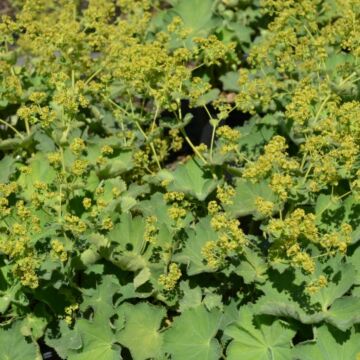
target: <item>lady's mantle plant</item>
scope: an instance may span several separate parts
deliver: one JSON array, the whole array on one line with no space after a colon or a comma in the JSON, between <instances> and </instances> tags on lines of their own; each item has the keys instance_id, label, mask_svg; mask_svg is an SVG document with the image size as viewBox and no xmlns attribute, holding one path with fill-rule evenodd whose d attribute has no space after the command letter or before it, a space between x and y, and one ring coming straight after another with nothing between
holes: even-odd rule
<instances>
[{"instance_id":1,"label":"lady's mantle plant","mask_svg":"<svg viewBox=\"0 0 360 360\"><path fill-rule=\"evenodd\" d=\"M235 0L111 1L28 0L12 2L16 16L2 16L0 27L0 356L14 360L39 360L44 344L54 349L61 359L197 359L332 359L359 359L360 259L358 244L360 237L360 5L358 0ZM191 133L205 123L209 131L208 141L199 141Z\"/></svg>"}]
</instances>

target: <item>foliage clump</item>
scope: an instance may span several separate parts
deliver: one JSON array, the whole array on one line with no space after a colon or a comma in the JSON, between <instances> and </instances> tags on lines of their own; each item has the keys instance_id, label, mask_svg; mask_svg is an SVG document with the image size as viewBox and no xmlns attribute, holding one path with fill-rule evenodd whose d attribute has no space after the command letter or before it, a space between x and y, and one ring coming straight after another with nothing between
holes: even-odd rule
<instances>
[{"instance_id":1,"label":"foliage clump","mask_svg":"<svg viewBox=\"0 0 360 360\"><path fill-rule=\"evenodd\" d=\"M191 0L91 0L87 2L64 0L12 0L14 15L1 17L0 30L0 348L6 359L40 359L43 343L52 348L63 359L239 359L326 359L323 347L345 359L359 359L360 257L358 246L360 238L360 5L358 0Z\"/></svg>"}]
</instances>

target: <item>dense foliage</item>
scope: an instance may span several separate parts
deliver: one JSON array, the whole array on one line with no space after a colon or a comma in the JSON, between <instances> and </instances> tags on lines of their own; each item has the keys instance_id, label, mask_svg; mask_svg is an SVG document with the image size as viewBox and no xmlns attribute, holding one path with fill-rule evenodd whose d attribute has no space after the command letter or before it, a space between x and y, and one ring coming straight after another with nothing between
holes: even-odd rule
<instances>
[{"instance_id":1,"label":"dense foliage","mask_svg":"<svg viewBox=\"0 0 360 360\"><path fill-rule=\"evenodd\" d=\"M360 345L360 155L360 0L89 0L12 0L14 16L2 16L0 29L0 359L23 360L42 359L41 352L52 347L62 360L160 359L189 360L241 359L246 360L360 360Z\"/></svg>"}]
</instances>

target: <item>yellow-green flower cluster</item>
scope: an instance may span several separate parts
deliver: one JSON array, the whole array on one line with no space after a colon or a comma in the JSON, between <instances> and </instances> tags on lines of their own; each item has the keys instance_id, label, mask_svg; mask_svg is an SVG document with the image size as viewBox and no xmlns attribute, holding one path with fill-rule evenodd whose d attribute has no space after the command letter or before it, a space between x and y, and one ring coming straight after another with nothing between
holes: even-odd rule
<instances>
[{"instance_id":1,"label":"yellow-green flower cluster","mask_svg":"<svg viewBox=\"0 0 360 360\"><path fill-rule=\"evenodd\" d=\"M169 134L171 138L171 149L176 152L177 151L181 150L181 149L183 145L183 138L178 134L180 134L180 130L178 129L171 129L169 132Z\"/></svg>"},{"instance_id":2,"label":"yellow-green flower cluster","mask_svg":"<svg viewBox=\"0 0 360 360\"><path fill-rule=\"evenodd\" d=\"M211 35L207 38L194 38L193 41L200 46L199 47L203 54L203 60L206 65L220 65L223 60L228 56L234 53L234 49L236 44L232 42L227 44L221 41L214 35Z\"/></svg>"},{"instance_id":3,"label":"yellow-green flower cluster","mask_svg":"<svg viewBox=\"0 0 360 360\"><path fill-rule=\"evenodd\" d=\"M38 277L37 272L39 266L39 262L34 255L30 254L30 255L17 260L13 267L13 272L15 276L19 278L22 284L29 287L33 289L37 288L39 285L39 281Z\"/></svg>"},{"instance_id":4,"label":"yellow-green flower cluster","mask_svg":"<svg viewBox=\"0 0 360 360\"><path fill-rule=\"evenodd\" d=\"M213 215L219 212L221 209L220 205L214 200L213 200L209 202L207 207L209 214Z\"/></svg>"},{"instance_id":5,"label":"yellow-green flower cluster","mask_svg":"<svg viewBox=\"0 0 360 360\"><path fill-rule=\"evenodd\" d=\"M10 206L9 197L19 189L18 185L14 183L8 183L6 184L0 184L0 214L4 219L2 231L0 238L0 252L7 260L15 277L25 286L36 288L39 282L37 272L41 262L38 255L37 250L34 246L33 237L38 237L42 230L40 223L40 219L37 214L31 206L23 200L17 200L14 205ZM37 182L35 188L40 188L45 184Z\"/></svg>"},{"instance_id":6,"label":"yellow-green flower cluster","mask_svg":"<svg viewBox=\"0 0 360 360\"><path fill-rule=\"evenodd\" d=\"M273 176L271 185L274 191L279 194L281 199L285 200L287 196L287 191L292 185L292 181L291 176L292 172L296 171L300 166L297 160L288 156L287 151L288 146L284 137L276 135L265 145L263 154L259 156L255 162L246 163L243 173L243 177L254 182L266 177L273 171L277 171Z\"/></svg>"},{"instance_id":7,"label":"yellow-green flower cluster","mask_svg":"<svg viewBox=\"0 0 360 360\"><path fill-rule=\"evenodd\" d=\"M298 208L288 215L284 220L280 219L271 219L268 224L267 229L270 235L277 239L281 239L283 241L287 241L290 245L291 242L296 240L302 235L306 237L310 241L315 243L318 242L319 236L319 231L316 225L316 218L314 214L309 212L307 215L303 209Z\"/></svg>"},{"instance_id":8,"label":"yellow-green flower cluster","mask_svg":"<svg viewBox=\"0 0 360 360\"><path fill-rule=\"evenodd\" d=\"M171 203L171 205L168 209L168 213L170 218L174 220L178 226L182 225L181 224L180 220L185 217L187 213L187 209L186 208L188 207L189 203L185 198L185 194L181 192L177 192L173 191L174 192L169 192L165 193L163 197L166 202Z\"/></svg>"},{"instance_id":9,"label":"yellow-green flower cluster","mask_svg":"<svg viewBox=\"0 0 360 360\"><path fill-rule=\"evenodd\" d=\"M311 295L317 293L320 289L324 288L328 285L328 281L326 277L324 275L320 275L316 280L310 282L306 287L306 292Z\"/></svg>"},{"instance_id":10,"label":"yellow-green flower cluster","mask_svg":"<svg viewBox=\"0 0 360 360\"><path fill-rule=\"evenodd\" d=\"M53 258L58 259L62 262L66 262L68 258L68 256L67 252L63 243L57 239L55 239L51 241L51 254Z\"/></svg>"},{"instance_id":11,"label":"yellow-green flower cluster","mask_svg":"<svg viewBox=\"0 0 360 360\"><path fill-rule=\"evenodd\" d=\"M216 133L218 137L222 140L222 144L220 148L220 152L221 154L225 154L233 152L237 150L239 146L238 141L240 137L240 133L238 129L233 129L229 126L227 125L223 125L216 129Z\"/></svg>"},{"instance_id":12,"label":"yellow-green flower cluster","mask_svg":"<svg viewBox=\"0 0 360 360\"><path fill-rule=\"evenodd\" d=\"M104 230L111 230L113 227L114 226L111 218L109 217L107 217L102 220L101 228Z\"/></svg>"},{"instance_id":13,"label":"yellow-green flower cluster","mask_svg":"<svg viewBox=\"0 0 360 360\"><path fill-rule=\"evenodd\" d=\"M225 184L225 185L221 187L219 186L217 187L217 191L216 196L219 201L224 205L232 205L233 203L233 199L235 195L235 189L231 186L227 184Z\"/></svg>"},{"instance_id":14,"label":"yellow-green flower cluster","mask_svg":"<svg viewBox=\"0 0 360 360\"><path fill-rule=\"evenodd\" d=\"M145 240L146 241L151 244L155 244L157 240L158 228L156 224L157 224L157 217L153 215L152 216L148 216L145 220L144 238Z\"/></svg>"},{"instance_id":15,"label":"yellow-green flower cluster","mask_svg":"<svg viewBox=\"0 0 360 360\"><path fill-rule=\"evenodd\" d=\"M208 241L203 247L201 251L203 257L205 261L210 268L216 269L224 265L225 265L227 256L232 256L241 253L248 242L248 241L244 233L240 227L240 222L236 219L229 219L226 213L222 212L214 214L211 220L211 226L218 234L218 239L215 241Z\"/></svg>"},{"instance_id":16,"label":"yellow-green flower cluster","mask_svg":"<svg viewBox=\"0 0 360 360\"><path fill-rule=\"evenodd\" d=\"M273 102L273 96L274 90L281 86L276 78L272 75L256 74L252 74L249 69L242 68L239 72L240 76L239 80L240 90L236 95L235 99L236 107L240 110L251 114L255 114L257 109L264 111L271 109Z\"/></svg>"},{"instance_id":17,"label":"yellow-green flower cluster","mask_svg":"<svg viewBox=\"0 0 360 360\"><path fill-rule=\"evenodd\" d=\"M259 214L265 217L271 217L274 211L275 204L273 202L266 200L263 198L258 196L257 198L256 196L255 203L256 209Z\"/></svg>"},{"instance_id":18,"label":"yellow-green flower cluster","mask_svg":"<svg viewBox=\"0 0 360 360\"><path fill-rule=\"evenodd\" d=\"M174 289L178 281L181 277L182 273L179 267L176 263L171 263L168 270L167 274L163 274L159 277L158 281L161 286L167 291L170 291Z\"/></svg>"},{"instance_id":19,"label":"yellow-green flower cluster","mask_svg":"<svg viewBox=\"0 0 360 360\"><path fill-rule=\"evenodd\" d=\"M79 305L77 304L73 304L68 306L64 309L66 315L65 316L65 321L69 326L72 325L73 321L74 321L74 317L79 308Z\"/></svg>"},{"instance_id":20,"label":"yellow-green flower cluster","mask_svg":"<svg viewBox=\"0 0 360 360\"><path fill-rule=\"evenodd\" d=\"M343 223L339 231L336 231L322 235L319 241L319 244L328 251L333 250L331 251L337 250L341 253L345 253L348 247L351 243L352 237L351 237L353 230L350 224Z\"/></svg>"},{"instance_id":21,"label":"yellow-green flower cluster","mask_svg":"<svg viewBox=\"0 0 360 360\"><path fill-rule=\"evenodd\" d=\"M74 138L70 145L70 150L76 155L80 155L85 148L86 146L84 140L80 138Z\"/></svg>"},{"instance_id":22,"label":"yellow-green flower cluster","mask_svg":"<svg viewBox=\"0 0 360 360\"><path fill-rule=\"evenodd\" d=\"M78 176L82 176L86 171L88 167L88 161L83 159L78 159L74 161L71 167L71 171L74 175Z\"/></svg>"},{"instance_id":23,"label":"yellow-green flower cluster","mask_svg":"<svg viewBox=\"0 0 360 360\"><path fill-rule=\"evenodd\" d=\"M65 224L64 225L66 230L69 230L75 234L80 234L85 232L87 228L87 227L86 223L77 216L76 215L66 214L64 217Z\"/></svg>"},{"instance_id":24,"label":"yellow-green flower cluster","mask_svg":"<svg viewBox=\"0 0 360 360\"><path fill-rule=\"evenodd\" d=\"M50 108L51 107L45 106L39 106L37 103L36 105L22 106L17 110L17 114L19 118L29 123L36 124L34 123L40 122L43 127L47 127L51 125L55 121L57 116L55 111Z\"/></svg>"}]
</instances>

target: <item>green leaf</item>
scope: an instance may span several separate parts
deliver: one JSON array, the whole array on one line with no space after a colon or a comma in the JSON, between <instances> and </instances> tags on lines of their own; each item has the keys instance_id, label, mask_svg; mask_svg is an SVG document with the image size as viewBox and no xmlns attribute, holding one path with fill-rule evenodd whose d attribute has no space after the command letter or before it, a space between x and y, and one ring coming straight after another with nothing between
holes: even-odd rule
<instances>
[{"instance_id":1,"label":"green leaf","mask_svg":"<svg viewBox=\"0 0 360 360\"><path fill-rule=\"evenodd\" d=\"M266 272L268 267L266 263L263 258L254 252L246 248L244 252L245 257L244 260L240 260L239 266L235 269L235 273L243 277L245 283L248 284L255 282L263 283L267 279Z\"/></svg>"},{"instance_id":2,"label":"green leaf","mask_svg":"<svg viewBox=\"0 0 360 360\"><path fill-rule=\"evenodd\" d=\"M117 278L113 275L104 275L102 278L102 282L94 289L83 289L84 299L81 305L81 309L84 311L89 307L91 307L95 313L96 317L101 317L105 319L109 319L116 311L113 304L113 296L121 291L121 287Z\"/></svg>"},{"instance_id":3,"label":"green leaf","mask_svg":"<svg viewBox=\"0 0 360 360\"><path fill-rule=\"evenodd\" d=\"M353 359L355 360L359 358L360 350L360 333L352 334L348 339L342 334L334 332L330 332L328 326L322 326L315 330L315 339L307 342L296 345L294 352L294 358L297 360L348 360Z\"/></svg>"},{"instance_id":4,"label":"green leaf","mask_svg":"<svg viewBox=\"0 0 360 360\"><path fill-rule=\"evenodd\" d=\"M260 289L266 294L258 300L256 304L257 312L261 314L293 318L305 324L320 323L318 322L325 321L344 331L354 324L360 321L358 314L359 304L359 298L355 297L343 296L352 286L354 282L354 276L355 268L350 264L341 264L336 257L327 261L323 266L323 271L319 264L318 274L314 274L315 278L319 276L324 270L332 265L333 271L332 275L329 279L328 285L310 296L305 296L304 291L304 281L299 285L299 279L295 279L288 276L289 271L272 276L271 280L276 279L275 282L267 281ZM305 276L303 276L307 283L311 280ZM282 285L282 289L278 287Z\"/></svg>"},{"instance_id":5,"label":"green leaf","mask_svg":"<svg viewBox=\"0 0 360 360\"><path fill-rule=\"evenodd\" d=\"M179 308L180 312L184 312L186 310L191 308L195 308L201 305L202 299L202 293L201 288L197 286L193 288L190 287L189 282L182 281L180 284L180 289L183 294L183 296L179 302Z\"/></svg>"},{"instance_id":6,"label":"green leaf","mask_svg":"<svg viewBox=\"0 0 360 360\"><path fill-rule=\"evenodd\" d=\"M95 171L90 171L89 175L86 179L86 183L85 190L92 192L94 192L99 185L100 180L99 180L98 176L97 176Z\"/></svg>"},{"instance_id":7,"label":"green leaf","mask_svg":"<svg viewBox=\"0 0 360 360\"><path fill-rule=\"evenodd\" d=\"M208 292L205 296L203 300L203 303L209 311L210 311L215 308L217 308L221 310L223 309L223 304L222 295L213 293L214 292Z\"/></svg>"},{"instance_id":8,"label":"green leaf","mask_svg":"<svg viewBox=\"0 0 360 360\"><path fill-rule=\"evenodd\" d=\"M207 36L210 31L217 26L218 22L217 20L213 18L213 8L214 4L213 0L179 0L176 5L173 9L176 14L181 17L184 23L185 28L188 28L192 30L191 36Z\"/></svg>"},{"instance_id":9,"label":"green leaf","mask_svg":"<svg viewBox=\"0 0 360 360\"><path fill-rule=\"evenodd\" d=\"M272 115L268 115L263 118L254 117L247 123L240 128L241 136L238 143L241 151L245 152L249 156L253 157L260 154L261 148L262 150L264 144L268 142L275 134L276 126L279 121L277 118L273 119L276 114Z\"/></svg>"},{"instance_id":10,"label":"green leaf","mask_svg":"<svg viewBox=\"0 0 360 360\"><path fill-rule=\"evenodd\" d=\"M187 231L188 237L185 246L182 251L174 256L174 260L182 263L187 264L187 274L190 276L205 272L213 272L214 270L205 264L204 259L201 252L204 245L209 241L213 241L217 240L218 236L216 232L212 228L210 225L210 218L208 217L200 220L196 225L194 229L190 229Z\"/></svg>"},{"instance_id":11,"label":"green leaf","mask_svg":"<svg viewBox=\"0 0 360 360\"><path fill-rule=\"evenodd\" d=\"M69 328L68 324L64 320L59 322L59 328L57 332L53 329L48 329L45 338L45 342L48 346L53 348L62 359L67 359L69 351L73 350L73 351L81 349L83 344L82 339L79 333L76 329L73 330Z\"/></svg>"},{"instance_id":12,"label":"green leaf","mask_svg":"<svg viewBox=\"0 0 360 360\"><path fill-rule=\"evenodd\" d=\"M150 278L151 276L151 272L149 268L148 267L144 267L146 268L141 269L139 273L134 277L134 288L136 289L147 282Z\"/></svg>"},{"instance_id":13,"label":"green leaf","mask_svg":"<svg viewBox=\"0 0 360 360\"><path fill-rule=\"evenodd\" d=\"M220 93L220 90L218 89L212 89L210 90L198 98L196 102L196 106L200 107L204 106L209 103L217 99Z\"/></svg>"},{"instance_id":14,"label":"green leaf","mask_svg":"<svg viewBox=\"0 0 360 360\"><path fill-rule=\"evenodd\" d=\"M254 32L254 30L248 26L241 24L237 22L232 22L229 24L229 28L233 31L235 36L240 43L251 43L251 36Z\"/></svg>"},{"instance_id":15,"label":"green leaf","mask_svg":"<svg viewBox=\"0 0 360 360\"><path fill-rule=\"evenodd\" d=\"M326 211L330 210L334 211L334 210L338 209L340 204L335 201L333 197L324 194L320 194L317 199L316 201L315 210L316 219L318 224L321 223L321 220Z\"/></svg>"},{"instance_id":16,"label":"green leaf","mask_svg":"<svg viewBox=\"0 0 360 360\"><path fill-rule=\"evenodd\" d=\"M333 258L328 261L324 266L325 270L327 266L331 265L331 266L334 271L331 275L330 280L327 286L321 289L312 296L312 303L319 303L324 312L337 299L341 297L351 288L355 281L354 274L356 274L356 270L353 265L341 263L341 260L338 258ZM321 268L317 271L320 275Z\"/></svg>"},{"instance_id":17,"label":"green leaf","mask_svg":"<svg viewBox=\"0 0 360 360\"><path fill-rule=\"evenodd\" d=\"M221 348L219 343L215 338L219 328L222 316L218 309L208 312L203 305L198 307L184 311L179 317L175 318L174 322L171 328L165 332L164 348L167 353L171 354L171 359L176 360L219 360L221 353Z\"/></svg>"},{"instance_id":18,"label":"green leaf","mask_svg":"<svg viewBox=\"0 0 360 360\"><path fill-rule=\"evenodd\" d=\"M157 176L160 180L167 180L172 181L168 187L168 191L176 191L183 192L186 194L191 195L201 201L205 200L208 195L217 187L218 181L213 178L211 172L202 168L198 162L198 161L193 158L186 163L178 166L174 172L170 172L169 170L163 170L159 172Z\"/></svg>"},{"instance_id":19,"label":"green leaf","mask_svg":"<svg viewBox=\"0 0 360 360\"><path fill-rule=\"evenodd\" d=\"M128 196L124 195L123 197L122 195L120 199L121 209L123 213L128 213L130 209L134 207L137 203L136 199L130 196Z\"/></svg>"},{"instance_id":20,"label":"green leaf","mask_svg":"<svg viewBox=\"0 0 360 360\"><path fill-rule=\"evenodd\" d=\"M4 291L0 290L0 314L4 314L11 304L11 303L15 303L19 304L23 306L28 306L29 302L29 301L25 295L22 291L22 286L20 282L19 282L5 289ZM4 280L1 277L1 270L3 269L0 269L0 280ZM6 285L5 281L0 285Z\"/></svg>"},{"instance_id":21,"label":"green leaf","mask_svg":"<svg viewBox=\"0 0 360 360\"><path fill-rule=\"evenodd\" d=\"M349 223L352 227L353 230L352 235L352 243L357 243L360 239L360 204L358 200L357 200L355 196L350 196L345 199L344 203L345 213L344 221L345 223Z\"/></svg>"},{"instance_id":22,"label":"green leaf","mask_svg":"<svg viewBox=\"0 0 360 360\"><path fill-rule=\"evenodd\" d=\"M238 92L240 90L239 81L239 72L235 71L230 71L224 74L225 75L220 76L220 80L221 80L223 85L223 89L227 91L234 91Z\"/></svg>"},{"instance_id":23,"label":"green leaf","mask_svg":"<svg viewBox=\"0 0 360 360\"><path fill-rule=\"evenodd\" d=\"M29 161L29 167L31 172L28 174L22 173L18 179L18 183L23 189L22 193L25 198L30 199L32 194L34 191L34 184L38 181L48 184L52 183L56 176L56 172L49 164L45 154L38 153Z\"/></svg>"},{"instance_id":24,"label":"green leaf","mask_svg":"<svg viewBox=\"0 0 360 360\"><path fill-rule=\"evenodd\" d=\"M329 195L321 194L317 199L315 210L317 225L328 231L332 231L337 230L342 223L347 223L351 225L353 229L352 236L352 242L355 243L360 240L360 218L359 214L360 210L360 205L354 196L349 196L344 200L337 200L336 197Z\"/></svg>"},{"instance_id":25,"label":"green leaf","mask_svg":"<svg viewBox=\"0 0 360 360\"><path fill-rule=\"evenodd\" d=\"M14 169L14 165L16 161L12 156L6 155L0 161L0 183L4 183L8 182L11 175Z\"/></svg>"},{"instance_id":26,"label":"green leaf","mask_svg":"<svg viewBox=\"0 0 360 360\"><path fill-rule=\"evenodd\" d=\"M36 148L39 152L50 153L48 152L53 152L56 150L56 146L52 138L47 135L44 131L38 130L34 135L34 140L38 141L37 142Z\"/></svg>"},{"instance_id":27,"label":"green leaf","mask_svg":"<svg viewBox=\"0 0 360 360\"><path fill-rule=\"evenodd\" d=\"M165 202L162 193L157 192L151 196L149 200L142 201L137 207L145 216L155 215L159 222L165 224L170 228L173 222L168 213L168 207Z\"/></svg>"},{"instance_id":28,"label":"green leaf","mask_svg":"<svg viewBox=\"0 0 360 360\"><path fill-rule=\"evenodd\" d=\"M17 323L10 328L0 328L0 360L19 360L32 359L36 360L40 359L37 355L37 353L35 345L26 341L25 337L21 334L20 329L20 325L21 324Z\"/></svg>"},{"instance_id":29,"label":"green leaf","mask_svg":"<svg viewBox=\"0 0 360 360\"><path fill-rule=\"evenodd\" d=\"M354 252L349 258L348 256L348 262L352 264L355 268L357 270L355 275L354 284L359 285L360 285L360 248L357 248Z\"/></svg>"},{"instance_id":30,"label":"green leaf","mask_svg":"<svg viewBox=\"0 0 360 360\"><path fill-rule=\"evenodd\" d=\"M141 217L137 217L133 218L131 214L127 213L120 216L120 223L115 225L115 226L111 232L109 232L108 237L112 242L120 245L124 248L131 248L131 250L137 253L140 253L143 245L144 227L144 222Z\"/></svg>"},{"instance_id":31,"label":"green leaf","mask_svg":"<svg viewBox=\"0 0 360 360\"><path fill-rule=\"evenodd\" d=\"M275 359L282 360L287 360L291 359L291 341L295 334L295 331L286 326L281 322L277 320L271 323L267 317L254 317L252 312L250 306L245 306L240 309L239 318L236 322L225 329L225 334L233 338L227 349L227 360L236 360L240 359L245 360L271 360Z\"/></svg>"},{"instance_id":32,"label":"green leaf","mask_svg":"<svg viewBox=\"0 0 360 360\"><path fill-rule=\"evenodd\" d=\"M68 360L87 360L91 359L102 360L117 360L121 359L120 352L120 347L116 343L116 338L114 333L109 326L109 320L105 318L101 318L94 321L91 321L84 319L77 320L75 330L80 334L82 341L82 346L81 350L70 350L68 353Z\"/></svg>"},{"instance_id":33,"label":"green leaf","mask_svg":"<svg viewBox=\"0 0 360 360\"><path fill-rule=\"evenodd\" d=\"M129 271L135 271L140 270L146 266L146 260L141 256L143 248L145 244L144 235L144 220L140 217L131 218L133 217L130 213L121 214L120 223L116 225L108 235L108 238L116 245L117 243L116 252L111 253L111 261L122 269Z\"/></svg>"},{"instance_id":34,"label":"green leaf","mask_svg":"<svg viewBox=\"0 0 360 360\"><path fill-rule=\"evenodd\" d=\"M145 223L144 218L139 216L133 218L130 213L122 214L120 218L121 222L115 226L108 236L113 245L109 257L110 261L124 271L130 271L135 273L133 284L134 289L139 288L148 281L150 281L154 290L159 287L158 278L164 271L164 262L161 258L156 262L150 261L154 250L158 251L163 243L168 244L170 236L168 231L165 225L160 225L156 245L148 244L144 238L144 229ZM149 289L147 291L153 291Z\"/></svg>"},{"instance_id":35,"label":"green leaf","mask_svg":"<svg viewBox=\"0 0 360 360\"><path fill-rule=\"evenodd\" d=\"M98 173L99 178L106 178L115 177L120 175L127 171L132 169L134 165L132 157L132 151L122 151L115 157L111 158L111 160L101 167L100 171ZM90 157L89 158L91 160L95 160Z\"/></svg>"},{"instance_id":36,"label":"green leaf","mask_svg":"<svg viewBox=\"0 0 360 360\"><path fill-rule=\"evenodd\" d=\"M233 198L233 205L225 205L225 210L229 212L234 217L239 217L246 216L252 214L256 214L256 210L255 201L257 197L261 197L265 200L275 202L276 198L275 194L270 189L267 182L263 181L257 183L253 183L249 181L242 179L238 179L235 188L235 195Z\"/></svg>"},{"instance_id":37,"label":"green leaf","mask_svg":"<svg viewBox=\"0 0 360 360\"><path fill-rule=\"evenodd\" d=\"M125 328L118 334L117 338L120 343L128 348L134 360L144 360L150 358L157 358L161 355L162 351L163 335L158 331L160 327L162 319L166 316L166 312L164 308L145 303L140 303L135 305L124 303L118 310L119 314L124 314L125 318Z\"/></svg>"},{"instance_id":38,"label":"green leaf","mask_svg":"<svg viewBox=\"0 0 360 360\"><path fill-rule=\"evenodd\" d=\"M325 317L324 313L320 312L316 312L308 313L304 310L307 308L302 308L298 302L293 300L289 293L285 293L285 289L281 292L273 288L273 286L270 282L261 288L266 294L258 300L255 307L258 314L263 314L270 315L278 317L288 317L293 318L305 324L317 323L323 321Z\"/></svg>"},{"instance_id":39,"label":"green leaf","mask_svg":"<svg viewBox=\"0 0 360 360\"><path fill-rule=\"evenodd\" d=\"M48 318L45 305L41 303L38 303L32 312L27 314L26 318L22 321L20 330L23 335L31 337L36 340L40 339L44 334L46 327L48 324Z\"/></svg>"},{"instance_id":40,"label":"green leaf","mask_svg":"<svg viewBox=\"0 0 360 360\"><path fill-rule=\"evenodd\" d=\"M332 324L342 331L345 331L355 324L360 323L360 297L347 296L335 300L328 312L326 319L328 323Z\"/></svg>"}]
</instances>

